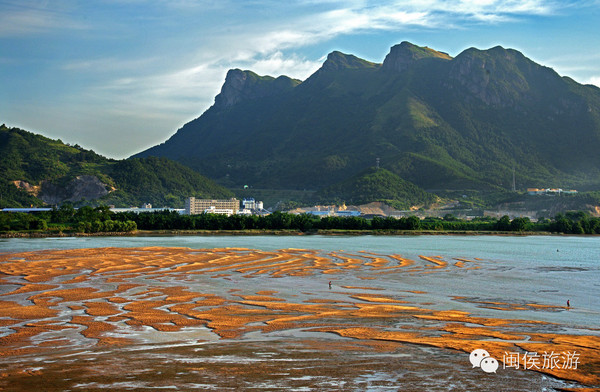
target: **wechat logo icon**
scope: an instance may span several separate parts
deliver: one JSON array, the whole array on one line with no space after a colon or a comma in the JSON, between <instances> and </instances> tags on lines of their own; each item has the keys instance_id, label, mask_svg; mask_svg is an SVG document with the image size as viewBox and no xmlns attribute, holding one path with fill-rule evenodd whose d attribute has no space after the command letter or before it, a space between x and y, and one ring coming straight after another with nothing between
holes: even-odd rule
<instances>
[{"instance_id":1,"label":"wechat logo icon","mask_svg":"<svg viewBox=\"0 0 600 392\"><path fill-rule=\"evenodd\" d=\"M489 373L495 373L498 368L498 362L495 358L491 357L487 351L483 349L477 349L470 352L469 359L473 367L480 367L484 372Z\"/></svg>"}]
</instances>

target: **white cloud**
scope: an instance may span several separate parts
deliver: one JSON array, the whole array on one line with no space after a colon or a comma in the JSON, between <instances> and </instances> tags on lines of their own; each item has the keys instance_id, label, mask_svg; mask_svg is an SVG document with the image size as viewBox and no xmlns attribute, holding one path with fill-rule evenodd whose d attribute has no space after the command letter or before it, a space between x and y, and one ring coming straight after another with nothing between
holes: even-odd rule
<instances>
[{"instance_id":1,"label":"white cloud","mask_svg":"<svg viewBox=\"0 0 600 392\"><path fill-rule=\"evenodd\" d=\"M519 17L537 15L548 15L570 4L543 0L404 0L402 1L381 1L377 2L361 1L350 2L344 1L331 1L327 3L327 9L285 18L281 23L271 23L270 25L252 26L257 34L250 47L264 55L293 47L300 47L331 39L337 36L375 30L398 31L409 28L419 27L431 29L440 28L446 29L458 26L462 23L495 24L512 21ZM313 0L307 0L303 4L310 4Z\"/></svg>"},{"instance_id":2,"label":"white cloud","mask_svg":"<svg viewBox=\"0 0 600 392\"><path fill-rule=\"evenodd\" d=\"M518 14L539 15L548 14L559 8L566 6L569 2L561 2L549 0L433 0L429 1L425 0L410 0L395 3L399 6L406 6L410 8L423 10L424 9L430 12L446 12L454 14L472 15L475 16L482 14L493 14L497 15L504 14Z\"/></svg>"},{"instance_id":3,"label":"white cloud","mask_svg":"<svg viewBox=\"0 0 600 392\"><path fill-rule=\"evenodd\" d=\"M62 9L49 7L47 4L23 0L22 2L13 2L9 1L0 6L0 37L19 36L46 32L50 30L61 29L86 29L85 24L71 18Z\"/></svg>"},{"instance_id":4,"label":"white cloud","mask_svg":"<svg viewBox=\"0 0 600 392\"><path fill-rule=\"evenodd\" d=\"M600 87L600 76L592 76L594 77L590 77L588 80L583 83L587 84L591 84L594 85L598 87Z\"/></svg>"},{"instance_id":5,"label":"white cloud","mask_svg":"<svg viewBox=\"0 0 600 392\"><path fill-rule=\"evenodd\" d=\"M592 51L581 52L574 47L570 47L566 50L561 51L559 55L552 51L550 56L542 56L538 59L534 59L537 63L553 68L559 75L571 77L579 83L586 84L593 84L598 85L598 70L598 63L600 60L600 54Z\"/></svg>"},{"instance_id":6,"label":"white cloud","mask_svg":"<svg viewBox=\"0 0 600 392\"><path fill-rule=\"evenodd\" d=\"M124 59L117 57L108 57L106 58L89 59L73 61L64 64L59 68L65 71L88 71L96 73L101 72L128 71L135 71L145 68L158 61L158 57L135 59Z\"/></svg>"},{"instance_id":7,"label":"white cloud","mask_svg":"<svg viewBox=\"0 0 600 392\"><path fill-rule=\"evenodd\" d=\"M284 74L303 80L307 78L321 66L321 61L311 61L301 58L298 55L284 56L282 52L278 51L267 57L263 57L255 60L253 63L249 64L249 69L262 75L278 76Z\"/></svg>"},{"instance_id":8,"label":"white cloud","mask_svg":"<svg viewBox=\"0 0 600 392\"><path fill-rule=\"evenodd\" d=\"M478 0L461 0L450 2L450 6L454 8L455 12L461 12L465 11L472 14L527 14L540 15L547 14L557 7L559 3L545 0L488 0L484 1Z\"/></svg>"},{"instance_id":9,"label":"white cloud","mask_svg":"<svg viewBox=\"0 0 600 392\"><path fill-rule=\"evenodd\" d=\"M416 10L412 11L406 11L403 7L395 6L378 6L370 8L361 8L355 9L349 8L333 10L322 14L316 17L319 24L315 23L321 30L315 35L323 37L329 37L342 34L349 34L363 30L393 30L408 26L431 26L435 25L435 21L432 17L429 12Z\"/></svg>"},{"instance_id":10,"label":"white cloud","mask_svg":"<svg viewBox=\"0 0 600 392\"><path fill-rule=\"evenodd\" d=\"M123 107L133 115L137 113L153 113L149 116L157 116L156 111L166 111L170 113L179 113L187 117L197 115L199 111L210 106L223 83L227 70L234 67L252 70L261 75L270 75L275 77L285 74L292 77L304 79L317 70L321 63L317 61L310 61L295 55L285 56L280 52L276 52L268 56L253 57L234 65L224 64L220 62L208 62L162 74L142 76L132 76L115 79L108 83L96 87L89 92L89 99L108 101L112 100L119 109L119 113L123 114Z\"/></svg>"}]
</instances>

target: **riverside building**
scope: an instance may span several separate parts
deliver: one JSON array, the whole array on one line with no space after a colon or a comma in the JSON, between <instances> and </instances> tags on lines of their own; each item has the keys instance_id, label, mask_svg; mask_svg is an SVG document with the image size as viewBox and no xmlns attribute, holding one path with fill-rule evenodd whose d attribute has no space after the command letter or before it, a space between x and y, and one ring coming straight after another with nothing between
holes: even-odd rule
<instances>
[{"instance_id":1,"label":"riverside building","mask_svg":"<svg viewBox=\"0 0 600 392\"><path fill-rule=\"evenodd\" d=\"M194 197L190 197L186 199L185 206L185 213L189 215L193 215L205 213L222 213L230 215L233 214L237 214L240 207L240 203L236 198L215 200L213 199L197 199Z\"/></svg>"}]
</instances>

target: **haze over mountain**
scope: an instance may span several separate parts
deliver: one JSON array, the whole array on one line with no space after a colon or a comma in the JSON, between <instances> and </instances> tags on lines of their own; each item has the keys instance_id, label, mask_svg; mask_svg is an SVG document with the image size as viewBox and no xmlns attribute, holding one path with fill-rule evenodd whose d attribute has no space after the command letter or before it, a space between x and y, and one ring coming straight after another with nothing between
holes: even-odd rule
<instances>
[{"instance_id":1,"label":"haze over mountain","mask_svg":"<svg viewBox=\"0 0 600 392\"><path fill-rule=\"evenodd\" d=\"M378 157L382 168L425 189L511 189L513 168L516 172L517 188L536 187L577 187L581 189L600 189L600 89L590 85L582 85L530 60L518 51L497 46L487 50L467 49L454 58L429 48L404 42L392 48L381 65L347 54L332 52L319 70L303 82L283 76L274 78L236 69L230 70L213 106L198 118L186 124L164 143L139 153L136 157L168 157L198 170L203 174L230 186L249 184L256 187L318 190L345 183L374 165Z\"/></svg>"}]
</instances>

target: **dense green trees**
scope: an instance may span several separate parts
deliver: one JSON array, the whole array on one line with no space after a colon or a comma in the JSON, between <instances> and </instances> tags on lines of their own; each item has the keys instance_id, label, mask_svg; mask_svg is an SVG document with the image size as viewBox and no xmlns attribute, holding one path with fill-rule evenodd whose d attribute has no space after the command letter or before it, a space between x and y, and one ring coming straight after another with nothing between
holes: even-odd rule
<instances>
[{"instance_id":1,"label":"dense green trees","mask_svg":"<svg viewBox=\"0 0 600 392\"><path fill-rule=\"evenodd\" d=\"M0 232L5 231L19 231L42 230L47 230L48 225L46 217L41 217L30 214L20 213L0 213Z\"/></svg>"},{"instance_id":2,"label":"dense green trees","mask_svg":"<svg viewBox=\"0 0 600 392\"><path fill-rule=\"evenodd\" d=\"M497 232L547 232L571 234L600 234L600 218L593 217L584 212L572 212L557 215L554 219L542 219L536 223L527 218L518 217L511 220L507 215L499 219L487 217L475 218L471 220L462 220L448 214L443 218L428 217L422 220L415 216L397 218L391 217L375 217L371 219L360 217L326 217L322 218L308 214L292 214L277 212L267 216L255 216L237 215L229 216L213 214L182 215L177 212L167 210L149 213L136 213L132 212L114 213L104 206L95 208L83 207L76 210L67 204L47 212L27 214L23 213L0 213L0 232L19 231L61 231L83 233L114 232L129 232L137 230L205 230L210 231L233 230L288 230L306 232L315 232L319 230L362 231L387 232L392 233L402 231L442 231L455 232L460 231Z\"/></svg>"},{"instance_id":3,"label":"dense green trees","mask_svg":"<svg viewBox=\"0 0 600 392\"><path fill-rule=\"evenodd\" d=\"M142 159L137 158L118 161L108 168L107 172L116 183L118 190L104 197L103 202L107 204L124 205L139 205L141 200L157 206L171 206L180 208L184 206L185 198L192 195L203 198L215 198L219 199L233 197L232 192L187 167L164 158L149 157Z\"/></svg>"},{"instance_id":4,"label":"dense green trees","mask_svg":"<svg viewBox=\"0 0 600 392\"><path fill-rule=\"evenodd\" d=\"M76 200L78 205L93 203L111 204L124 207L146 203L162 206L183 207L185 198L191 196L211 198L226 198L234 196L232 192L189 168L164 158L127 159L118 161L103 157L90 150L86 150L77 145L73 146L16 128L10 128L0 124L0 208L39 206L45 205L42 200ZM96 177L110 192L98 201L90 200L90 196L73 191L71 183L77 176L87 175ZM35 192L22 189L27 187L31 189L37 187Z\"/></svg>"},{"instance_id":5,"label":"dense green trees","mask_svg":"<svg viewBox=\"0 0 600 392\"><path fill-rule=\"evenodd\" d=\"M6 232L15 231L20 232L24 231L35 232L61 232L65 231L70 232L86 233L109 232L129 232L137 230L137 224L131 220L113 220L115 215L105 206L94 208L86 206L76 210L71 204L65 204L57 209L55 208L47 212L24 213L16 212L0 212L0 232Z\"/></svg>"},{"instance_id":6,"label":"dense green trees","mask_svg":"<svg viewBox=\"0 0 600 392\"><path fill-rule=\"evenodd\" d=\"M266 216L246 216L236 215L229 217L223 215L207 214L188 216L172 211L136 214L132 212L115 214L113 220L125 221L129 220L134 221L139 229L146 230L295 230L306 232L321 230L343 230L362 231L371 230L384 232L389 231L415 231L419 230L434 231L530 232L534 231L573 234L600 234L600 218L595 218L584 212L569 213L557 216L554 220L543 219L534 223L528 218L517 217L512 220L506 215L499 219L487 217L476 218L471 220L462 220L449 215L443 218L426 218L422 220L415 216L397 218L391 217L375 217L371 220L360 217L319 217L307 214L298 215L279 212Z\"/></svg>"},{"instance_id":7,"label":"dense green trees","mask_svg":"<svg viewBox=\"0 0 600 392\"><path fill-rule=\"evenodd\" d=\"M412 206L417 205L427 205L436 201L436 196L401 178L397 175L385 169L370 168L349 179L336 184L321 190L317 194L321 199L323 204L331 204L330 201L344 201L349 204L359 205L368 203L372 201L384 201L388 204L399 209L408 209Z\"/></svg>"},{"instance_id":8,"label":"dense green trees","mask_svg":"<svg viewBox=\"0 0 600 392\"><path fill-rule=\"evenodd\" d=\"M558 214L552 222L548 223L551 231L552 231L570 234L600 234L600 218L594 218L584 212L579 211L577 212L568 212L565 214Z\"/></svg>"},{"instance_id":9,"label":"dense green trees","mask_svg":"<svg viewBox=\"0 0 600 392\"><path fill-rule=\"evenodd\" d=\"M132 221L114 221L109 219L104 221L96 220L91 222L87 221L81 221L76 224L77 232L82 233L114 232L128 232L135 231L137 227L136 223Z\"/></svg>"}]
</instances>

